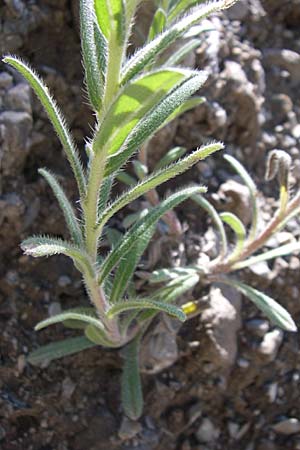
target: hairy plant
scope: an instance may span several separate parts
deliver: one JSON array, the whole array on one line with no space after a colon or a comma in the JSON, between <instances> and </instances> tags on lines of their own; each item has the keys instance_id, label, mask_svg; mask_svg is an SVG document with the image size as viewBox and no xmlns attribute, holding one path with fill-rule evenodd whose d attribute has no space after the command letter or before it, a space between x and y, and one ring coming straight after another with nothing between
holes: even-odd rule
<instances>
[{"instance_id":1,"label":"hairy plant","mask_svg":"<svg viewBox=\"0 0 300 450\"><path fill-rule=\"evenodd\" d=\"M194 287L198 282L207 283L217 282L231 285L247 297L276 325L287 331L296 331L297 327L290 315L282 306L269 296L228 275L263 261L267 261L280 256L284 256L300 251L300 241L295 241L282 245L272 250L262 251L268 240L284 227L288 221L300 213L300 190L291 198L289 186L289 179L291 167L291 158L287 153L281 150L273 150L268 154L266 177L267 181L277 176L280 188L279 207L267 225L261 220L257 197L258 192L255 183L244 167L232 156L225 154L224 158L240 177L249 190L252 206L252 222L249 230L246 229L239 217L231 212L223 212L219 214L212 204L200 194L192 195L192 200L209 214L218 232L220 240L220 247L217 258L213 259L203 266L197 265L171 269L161 269L154 272L150 277L150 283L160 283L164 281L165 285L156 293L161 292L160 298L170 297L173 295L178 296L177 292L178 286L181 286L180 295ZM197 314L198 310L197 302L191 301L182 306L183 311L189 316ZM224 224L228 226L235 236L235 244L230 246Z\"/></svg>"},{"instance_id":2,"label":"hairy plant","mask_svg":"<svg viewBox=\"0 0 300 450\"><path fill-rule=\"evenodd\" d=\"M164 312L185 321L185 315L181 308L172 304L175 297L156 294L146 297L131 294L130 283L139 260L154 233L156 225L160 218L189 197L205 191L205 188L196 186L182 188L159 203L135 221L118 242L114 242L110 251L106 255L99 251L102 237L109 232L108 221L128 204L175 176L185 171L200 160L223 148L222 143L212 143L196 150L181 159L163 164L152 174L144 177L117 198L112 198L111 189L115 179L119 177L125 164L147 141L158 130L187 109L197 104L198 100L189 98L201 88L207 77L206 73L176 66L186 49L182 48L173 53L172 57L164 59L164 52L202 19L233 4L236 0L218 0L207 3L197 0L163 0L155 13L146 43L131 56L127 56L132 25L139 0L80 0L81 42L86 85L90 104L95 114L96 121L92 136L86 139L87 166L83 167L79 153L62 113L40 77L27 64L17 57L7 55L3 60L22 74L31 86L45 109L59 138L71 167L78 186L79 201L76 208L71 204L55 175L43 168L39 171L49 184L63 212L70 237L66 240L45 236L35 236L25 240L21 246L26 254L35 257L63 254L71 258L76 268L81 272L91 306L70 309L42 321L35 328L39 330L56 323L62 323L67 327L83 330L81 336L50 344L37 350L30 355L29 360L32 364L65 356L96 345L114 348L125 346L125 360L122 387L124 411L132 418L138 418L142 411L142 397L138 369L138 349L141 336L153 317L160 312Z\"/></svg>"}]
</instances>

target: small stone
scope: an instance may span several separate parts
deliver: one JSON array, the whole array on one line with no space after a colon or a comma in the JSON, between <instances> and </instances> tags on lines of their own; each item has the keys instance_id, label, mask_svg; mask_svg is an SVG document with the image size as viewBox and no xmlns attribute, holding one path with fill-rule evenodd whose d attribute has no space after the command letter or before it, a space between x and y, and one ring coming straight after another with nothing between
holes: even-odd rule
<instances>
[{"instance_id":1,"label":"small stone","mask_svg":"<svg viewBox=\"0 0 300 450\"><path fill-rule=\"evenodd\" d=\"M252 319L246 321L246 328L255 335L261 337L262 337L268 332L270 327L268 321L263 319Z\"/></svg>"},{"instance_id":2,"label":"small stone","mask_svg":"<svg viewBox=\"0 0 300 450\"><path fill-rule=\"evenodd\" d=\"M275 432L282 434L287 435L295 434L300 432L300 423L298 419L296 418L287 418L283 420L282 420L276 424L273 425L272 428Z\"/></svg>"},{"instance_id":3,"label":"small stone","mask_svg":"<svg viewBox=\"0 0 300 450\"><path fill-rule=\"evenodd\" d=\"M267 388L267 393L270 403L274 403L277 397L278 391L278 383L274 383L276 382L269 384Z\"/></svg>"},{"instance_id":4,"label":"small stone","mask_svg":"<svg viewBox=\"0 0 300 450\"><path fill-rule=\"evenodd\" d=\"M61 313L62 309L61 310L61 306L59 302L53 302L49 304L48 311L50 317L51 317Z\"/></svg>"},{"instance_id":5,"label":"small stone","mask_svg":"<svg viewBox=\"0 0 300 450\"><path fill-rule=\"evenodd\" d=\"M239 424L230 421L228 424L228 431L231 438L236 439L237 434L238 436L239 428Z\"/></svg>"},{"instance_id":6,"label":"small stone","mask_svg":"<svg viewBox=\"0 0 300 450\"><path fill-rule=\"evenodd\" d=\"M226 9L226 14L229 19L232 20L243 21L247 16L249 12L249 2L244 0L240 1L227 10Z\"/></svg>"},{"instance_id":7,"label":"small stone","mask_svg":"<svg viewBox=\"0 0 300 450\"><path fill-rule=\"evenodd\" d=\"M293 128L292 133L293 137L297 139L300 139L300 124L298 124Z\"/></svg>"},{"instance_id":8,"label":"small stone","mask_svg":"<svg viewBox=\"0 0 300 450\"><path fill-rule=\"evenodd\" d=\"M69 276L65 275L63 275L59 277L58 281L58 285L63 288L69 286L72 282Z\"/></svg>"},{"instance_id":9,"label":"small stone","mask_svg":"<svg viewBox=\"0 0 300 450\"><path fill-rule=\"evenodd\" d=\"M1 74L0 72L0 89L7 89L11 87L12 86L12 82L13 80L11 75L6 72L2 72Z\"/></svg>"},{"instance_id":10,"label":"small stone","mask_svg":"<svg viewBox=\"0 0 300 450\"><path fill-rule=\"evenodd\" d=\"M66 399L70 399L75 391L76 385L69 377L67 377L63 380L62 387L62 396Z\"/></svg>"},{"instance_id":11,"label":"small stone","mask_svg":"<svg viewBox=\"0 0 300 450\"><path fill-rule=\"evenodd\" d=\"M276 357L280 346L283 340L283 331L278 329L268 332L264 337L264 338L259 347L259 352L269 361L273 361Z\"/></svg>"},{"instance_id":12,"label":"small stone","mask_svg":"<svg viewBox=\"0 0 300 450\"><path fill-rule=\"evenodd\" d=\"M210 443L218 439L218 438L220 434L220 430L216 427L214 425L210 419L208 418L204 418L206 419L203 419L196 433L196 436L200 443Z\"/></svg>"},{"instance_id":13,"label":"small stone","mask_svg":"<svg viewBox=\"0 0 300 450\"><path fill-rule=\"evenodd\" d=\"M238 367L242 368L243 369L247 369L250 365L250 361L244 358L238 358L237 363Z\"/></svg>"},{"instance_id":14,"label":"small stone","mask_svg":"<svg viewBox=\"0 0 300 450\"><path fill-rule=\"evenodd\" d=\"M124 416L122 421L121 426L118 432L118 435L121 440L126 440L133 439L137 434L141 432L142 428L141 424L139 422L131 420L125 416Z\"/></svg>"}]
</instances>

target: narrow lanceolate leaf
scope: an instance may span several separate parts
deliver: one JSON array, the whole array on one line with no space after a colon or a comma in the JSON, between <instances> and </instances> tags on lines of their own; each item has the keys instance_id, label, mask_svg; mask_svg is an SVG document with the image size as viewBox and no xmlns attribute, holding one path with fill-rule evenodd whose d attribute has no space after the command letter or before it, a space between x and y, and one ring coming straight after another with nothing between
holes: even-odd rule
<instances>
[{"instance_id":1,"label":"narrow lanceolate leaf","mask_svg":"<svg viewBox=\"0 0 300 450\"><path fill-rule=\"evenodd\" d=\"M84 336L80 337L69 338L64 340L52 343L41 347L34 351L30 353L27 359L29 363L33 365L37 365L67 356L74 354L86 349L91 348L96 345L93 343Z\"/></svg>"},{"instance_id":2,"label":"narrow lanceolate leaf","mask_svg":"<svg viewBox=\"0 0 300 450\"><path fill-rule=\"evenodd\" d=\"M186 316L183 312L182 309L173 305L155 300L141 298L136 300L131 300L120 302L111 307L107 314L109 318L111 318L124 312L136 309L143 311L147 309L154 310L166 313L171 316L175 317L182 322L186 320Z\"/></svg>"},{"instance_id":3,"label":"narrow lanceolate leaf","mask_svg":"<svg viewBox=\"0 0 300 450\"><path fill-rule=\"evenodd\" d=\"M113 182L113 177L111 176L112 177L107 177L103 180L99 195L98 208L98 216L99 218L107 206L111 191Z\"/></svg>"},{"instance_id":4,"label":"narrow lanceolate leaf","mask_svg":"<svg viewBox=\"0 0 300 450\"><path fill-rule=\"evenodd\" d=\"M155 225L147 229L142 235L140 235L135 245L131 248L129 252L124 255L115 273L114 278L110 299L110 303L115 303L122 300L122 298L132 277L138 263L141 257L148 245L150 240L155 232Z\"/></svg>"},{"instance_id":5,"label":"narrow lanceolate leaf","mask_svg":"<svg viewBox=\"0 0 300 450\"><path fill-rule=\"evenodd\" d=\"M2 60L9 64L21 73L31 86L44 107L55 130L62 144L72 168L76 179L81 197L84 197L86 189L86 180L79 156L75 145L71 135L66 125L65 119L64 119L55 102L51 96L47 88L42 81L32 69L20 59L11 56L7 56Z\"/></svg>"},{"instance_id":6,"label":"narrow lanceolate leaf","mask_svg":"<svg viewBox=\"0 0 300 450\"><path fill-rule=\"evenodd\" d=\"M107 56L107 44L104 36L99 29L97 31L97 25L95 21L94 0L80 0L80 17L81 35L82 51L85 71L87 88L91 104L96 111L99 111L101 107L101 101L103 93L104 83L105 67L101 67Z\"/></svg>"},{"instance_id":7,"label":"narrow lanceolate leaf","mask_svg":"<svg viewBox=\"0 0 300 450\"><path fill-rule=\"evenodd\" d=\"M204 198L200 195L192 196L192 200L205 210L206 210L212 219L220 234L221 240L221 247L220 256L222 257L226 255L227 253L228 246L226 234L222 221L219 215L214 207Z\"/></svg>"},{"instance_id":8,"label":"narrow lanceolate leaf","mask_svg":"<svg viewBox=\"0 0 300 450\"><path fill-rule=\"evenodd\" d=\"M246 230L243 224L239 218L235 215L229 212L225 212L220 214L220 217L223 222L230 226L230 227L233 231L235 233L236 239L236 247L234 251L231 256L232 258L240 254L240 253L243 249L246 236Z\"/></svg>"},{"instance_id":9,"label":"narrow lanceolate leaf","mask_svg":"<svg viewBox=\"0 0 300 450\"><path fill-rule=\"evenodd\" d=\"M144 234L146 230L155 225L162 216L169 210L173 208L194 194L201 192L203 188L195 187L185 188L178 192L173 194L163 201L149 212L147 216L143 218L134 225L125 235L118 247L114 248L105 259L101 266L99 273L99 285L103 282L107 276L123 257L136 243L140 236Z\"/></svg>"},{"instance_id":10,"label":"narrow lanceolate leaf","mask_svg":"<svg viewBox=\"0 0 300 450\"><path fill-rule=\"evenodd\" d=\"M274 249L249 258L244 261L239 262L233 265L232 270L238 270L247 267L260 262L265 261L279 257L288 255L300 251L300 242L291 242L293 243L286 244Z\"/></svg>"},{"instance_id":11,"label":"narrow lanceolate leaf","mask_svg":"<svg viewBox=\"0 0 300 450\"><path fill-rule=\"evenodd\" d=\"M212 13L219 11L227 7L225 0L211 2L193 9L184 17L176 23L167 28L164 32L157 36L154 40L150 42L135 53L125 66L123 71L122 84L124 84L143 70L150 63L154 62L155 58L160 54L194 25Z\"/></svg>"},{"instance_id":12,"label":"narrow lanceolate leaf","mask_svg":"<svg viewBox=\"0 0 300 450\"><path fill-rule=\"evenodd\" d=\"M53 255L62 254L67 256L71 258L74 262L76 266L81 272L85 272L93 274L93 270L91 266L87 255L78 247L68 242L64 241L60 239L51 238L43 236L37 236L26 239L22 242L21 247L25 254L31 256L36 257L49 256Z\"/></svg>"},{"instance_id":13,"label":"narrow lanceolate leaf","mask_svg":"<svg viewBox=\"0 0 300 450\"><path fill-rule=\"evenodd\" d=\"M155 13L149 30L148 38L148 42L154 39L157 35L163 31L166 23L166 14L164 10L160 8L158 8Z\"/></svg>"},{"instance_id":14,"label":"narrow lanceolate leaf","mask_svg":"<svg viewBox=\"0 0 300 450\"><path fill-rule=\"evenodd\" d=\"M114 40L117 38L124 39L125 35L125 30L126 22L125 17L124 4L122 0L92 0L94 4L97 22L101 31L105 37L109 41Z\"/></svg>"},{"instance_id":15,"label":"narrow lanceolate leaf","mask_svg":"<svg viewBox=\"0 0 300 450\"><path fill-rule=\"evenodd\" d=\"M51 325L63 322L70 320L75 321L84 322L88 325L92 325L104 331L104 326L97 317L96 318L94 312L91 313L84 308L83 307L81 312L77 312L81 309L71 309L51 317L40 322L35 326L35 330L40 330Z\"/></svg>"},{"instance_id":16,"label":"narrow lanceolate leaf","mask_svg":"<svg viewBox=\"0 0 300 450\"><path fill-rule=\"evenodd\" d=\"M181 173L187 170L200 160L204 159L213 153L223 148L222 143L213 143L206 146L199 148L189 155L182 159L157 172L155 172L138 184L129 190L125 192L103 212L100 223L98 225L98 230L100 231L108 220L121 209L125 206L146 193ZM201 187L202 192L206 192L205 188Z\"/></svg>"},{"instance_id":17,"label":"narrow lanceolate leaf","mask_svg":"<svg viewBox=\"0 0 300 450\"><path fill-rule=\"evenodd\" d=\"M257 307L263 311L266 315L274 324L287 331L297 331L296 325L289 313L278 303L273 299L265 294L249 286L235 280L230 280L220 280L233 286L252 301Z\"/></svg>"},{"instance_id":18,"label":"narrow lanceolate leaf","mask_svg":"<svg viewBox=\"0 0 300 450\"><path fill-rule=\"evenodd\" d=\"M178 268L163 269L155 270L151 275L148 281L152 284L165 282L173 280L177 280L180 277L184 276L188 276L197 274L197 268L183 267L176 267Z\"/></svg>"},{"instance_id":19,"label":"narrow lanceolate leaf","mask_svg":"<svg viewBox=\"0 0 300 450\"><path fill-rule=\"evenodd\" d=\"M48 171L44 169L39 169L39 173L44 177L49 184L53 191L55 196L57 199L62 211L66 221L69 231L71 235L72 239L76 245L80 246L82 244L83 240L82 232L79 223L72 206L70 203L58 181L57 178Z\"/></svg>"},{"instance_id":20,"label":"narrow lanceolate leaf","mask_svg":"<svg viewBox=\"0 0 300 450\"><path fill-rule=\"evenodd\" d=\"M129 83L121 90L117 98L105 115L104 119L99 130L96 135L94 145L95 152L102 151L105 147L110 155L117 153L128 135L140 121L142 121L145 115L164 99L172 90L172 89L183 81L190 78L195 72L187 70L166 68L157 70L157 71L145 74Z\"/></svg>"},{"instance_id":21,"label":"narrow lanceolate leaf","mask_svg":"<svg viewBox=\"0 0 300 450\"><path fill-rule=\"evenodd\" d=\"M124 360L121 384L121 390L122 404L126 415L133 420L137 420L142 415L143 407L143 398L139 367L139 346L141 337L138 336L126 346L123 351L123 356Z\"/></svg>"},{"instance_id":22,"label":"narrow lanceolate leaf","mask_svg":"<svg viewBox=\"0 0 300 450\"><path fill-rule=\"evenodd\" d=\"M188 9L198 4L204 3L207 0L177 0L179 1L174 1L170 2L171 6L168 13L168 21L169 23L173 21L180 15L182 14Z\"/></svg>"},{"instance_id":23,"label":"narrow lanceolate leaf","mask_svg":"<svg viewBox=\"0 0 300 450\"><path fill-rule=\"evenodd\" d=\"M172 114L194 93L203 85L207 77L206 73L200 72L193 72L189 78L184 80L181 84L172 90L172 92L159 103L153 107L151 111L139 122L125 140L118 153L112 156L108 159L108 163L106 167L106 176L117 170L131 157L133 153L137 151L144 142L151 137Z\"/></svg>"},{"instance_id":24,"label":"narrow lanceolate leaf","mask_svg":"<svg viewBox=\"0 0 300 450\"><path fill-rule=\"evenodd\" d=\"M188 111L196 107L201 104L205 101L204 97L197 96L193 96L193 97L188 99L184 102L162 123L157 130L157 131L164 127L175 119L177 118L187 111Z\"/></svg>"},{"instance_id":25,"label":"narrow lanceolate leaf","mask_svg":"<svg viewBox=\"0 0 300 450\"><path fill-rule=\"evenodd\" d=\"M173 148L166 153L158 162L155 166L154 170L157 171L168 166L178 160L187 153L187 148L181 147L178 146Z\"/></svg>"},{"instance_id":26,"label":"narrow lanceolate leaf","mask_svg":"<svg viewBox=\"0 0 300 450\"><path fill-rule=\"evenodd\" d=\"M165 66L169 67L176 66L187 56L197 48L199 48L201 41L200 39L194 39L190 40L186 43L180 46L180 48L174 52L172 54L164 63Z\"/></svg>"},{"instance_id":27,"label":"narrow lanceolate leaf","mask_svg":"<svg viewBox=\"0 0 300 450\"><path fill-rule=\"evenodd\" d=\"M224 155L224 159L229 163L242 179L249 190L250 194L252 207L253 211L252 216L252 222L251 229L249 235L249 240L255 237L257 229L258 212L257 197L257 188L253 180L244 167L237 159L230 155Z\"/></svg>"}]
</instances>

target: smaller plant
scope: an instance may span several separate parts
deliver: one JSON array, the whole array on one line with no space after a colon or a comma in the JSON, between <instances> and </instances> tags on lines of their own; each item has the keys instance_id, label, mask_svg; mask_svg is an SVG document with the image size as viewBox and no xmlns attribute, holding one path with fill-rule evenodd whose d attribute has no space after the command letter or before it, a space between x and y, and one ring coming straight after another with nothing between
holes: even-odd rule
<instances>
[{"instance_id":1,"label":"smaller plant","mask_svg":"<svg viewBox=\"0 0 300 450\"><path fill-rule=\"evenodd\" d=\"M230 212L223 212L219 214L213 206L201 195L192 196L193 201L209 214L218 231L220 238L220 247L218 257L210 261L204 266L188 266L183 268L167 269L161 269L154 272L150 278L151 283L166 283L160 290L162 298L167 294L167 298L177 294L177 290L180 286L180 293L186 292L201 281L202 283L221 282L234 287L253 302L276 325L287 331L297 331L297 327L290 315L282 306L269 296L228 275L257 263L300 251L300 241L295 241L264 252L262 250L268 240L284 227L288 221L300 213L300 190L290 199L289 188L289 178L291 167L291 158L286 152L279 150L273 150L268 155L266 175L266 180L271 180L277 175L280 188L279 205L278 209L268 224L259 229L259 218L260 212L257 200L257 187L245 168L232 156L225 154L224 158L232 167L241 178L249 190L251 199L253 216L251 227L247 231L241 220L234 214ZM181 307L189 315L197 314L197 302L190 301ZM235 237L235 244L230 247L224 225L228 225Z\"/></svg>"}]
</instances>

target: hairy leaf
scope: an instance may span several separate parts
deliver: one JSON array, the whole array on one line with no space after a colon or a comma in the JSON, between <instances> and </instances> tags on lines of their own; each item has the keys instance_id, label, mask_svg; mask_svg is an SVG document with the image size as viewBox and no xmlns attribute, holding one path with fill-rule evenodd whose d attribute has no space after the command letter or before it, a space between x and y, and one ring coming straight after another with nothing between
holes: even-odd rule
<instances>
[{"instance_id":1,"label":"hairy leaf","mask_svg":"<svg viewBox=\"0 0 300 450\"><path fill-rule=\"evenodd\" d=\"M228 212L224 212L220 214L220 216L221 220L225 223L230 226L230 227L234 232L237 240L236 247L232 255L232 258L239 254L243 249L246 235L246 230L243 224L239 218L235 215L232 213Z\"/></svg>"},{"instance_id":2,"label":"hairy leaf","mask_svg":"<svg viewBox=\"0 0 300 450\"><path fill-rule=\"evenodd\" d=\"M179 147L175 147L170 150L159 160L155 166L154 170L156 171L166 167L178 160L183 156L186 154L187 150L186 148L177 146Z\"/></svg>"},{"instance_id":3,"label":"hairy leaf","mask_svg":"<svg viewBox=\"0 0 300 450\"><path fill-rule=\"evenodd\" d=\"M89 309L85 308L74 308L76 309L71 309L50 317L40 322L35 326L35 330L40 330L50 325L59 323L71 320L74 321L85 322L87 325L90 324L104 331L104 327L94 311L90 311Z\"/></svg>"},{"instance_id":4,"label":"hairy leaf","mask_svg":"<svg viewBox=\"0 0 300 450\"><path fill-rule=\"evenodd\" d=\"M97 345L101 345L102 346L112 348L120 346L118 345L117 345L113 342L107 338L106 334L102 330L95 326L91 324L89 324L85 329L85 336L92 342Z\"/></svg>"},{"instance_id":5,"label":"hairy leaf","mask_svg":"<svg viewBox=\"0 0 300 450\"><path fill-rule=\"evenodd\" d=\"M101 107L101 102L104 88L105 64L107 56L107 41L95 22L94 0L80 0L80 14L81 36L82 49L84 65L86 77L86 82L90 101L95 110L99 111Z\"/></svg>"},{"instance_id":6,"label":"hairy leaf","mask_svg":"<svg viewBox=\"0 0 300 450\"><path fill-rule=\"evenodd\" d=\"M86 189L86 181L80 158L72 137L66 125L66 123L56 103L51 96L47 88L42 81L32 69L20 59L10 56L6 56L3 61L11 65L21 73L28 82L41 102L46 111L53 126L62 144L74 173L78 185L79 191L82 197L84 196Z\"/></svg>"},{"instance_id":7,"label":"hairy leaf","mask_svg":"<svg viewBox=\"0 0 300 450\"><path fill-rule=\"evenodd\" d=\"M232 270L238 270L247 267L260 262L265 261L276 258L281 256L285 256L300 251L300 242L293 242L281 246L277 248L270 250L255 256L253 256L243 261L237 263L233 265Z\"/></svg>"},{"instance_id":8,"label":"hairy leaf","mask_svg":"<svg viewBox=\"0 0 300 450\"><path fill-rule=\"evenodd\" d=\"M75 244L79 246L83 244L83 238L81 229L79 223L72 206L69 201L65 194L56 177L48 171L44 169L39 169L39 173L44 177L49 184L53 191L55 196L57 199L63 213L69 230L72 238Z\"/></svg>"},{"instance_id":9,"label":"hairy leaf","mask_svg":"<svg viewBox=\"0 0 300 450\"><path fill-rule=\"evenodd\" d=\"M143 235L140 235L138 239L128 253L124 254L122 259L118 267L114 276L114 280L110 298L110 303L115 303L121 300L123 296L132 277L138 263L141 257L148 245L155 231L155 225L150 227L144 231Z\"/></svg>"},{"instance_id":10,"label":"hairy leaf","mask_svg":"<svg viewBox=\"0 0 300 450\"><path fill-rule=\"evenodd\" d=\"M227 254L228 244L225 230L221 219L215 208L204 198L200 195L196 195L192 197L192 200L205 210L209 214L216 226L220 234L221 240L221 249L220 254L222 257L226 255Z\"/></svg>"},{"instance_id":11,"label":"hairy leaf","mask_svg":"<svg viewBox=\"0 0 300 450\"><path fill-rule=\"evenodd\" d=\"M179 47L176 51L172 52L171 56L168 57L164 63L165 66L170 67L180 64L180 62L197 48L200 47L201 41L200 39L192 39L187 42Z\"/></svg>"},{"instance_id":12,"label":"hairy leaf","mask_svg":"<svg viewBox=\"0 0 300 450\"><path fill-rule=\"evenodd\" d=\"M160 8L158 8L155 13L149 30L148 38L148 42L154 39L158 34L162 32L165 26L166 22L166 14L164 10Z\"/></svg>"},{"instance_id":13,"label":"hairy leaf","mask_svg":"<svg viewBox=\"0 0 300 450\"><path fill-rule=\"evenodd\" d=\"M74 262L76 266L80 271L89 273L93 275L93 270L90 264L88 257L83 250L76 246L68 242L58 239L42 236L37 236L26 239L22 242L21 247L25 254L35 257L49 256L59 254L63 254L71 258Z\"/></svg>"},{"instance_id":14,"label":"hairy leaf","mask_svg":"<svg viewBox=\"0 0 300 450\"><path fill-rule=\"evenodd\" d=\"M55 342L41 347L34 351L30 353L27 359L30 364L35 365L39 365L43 363L47 362L77 353L83 350L91 348L96 345L83 336L79 337L69 338L64 340Z\"/></svg>"},{"instance_id":15,"label":"hairy leaf","mask_svg":"<svg viewBox=\"0 0 300 450\"><path fill-rule=\"evenodd\" d=\"M184 267L176 267L178 268L163 269L155 270L150 276L149 281L151 284L160 283L172 280L178 280L178 276L179 277L198 274L197 273L197 269L196 268Z\"/></svg>"},{"instance_id":16,"label":"hairy leaf","mask_svg":"<svg viewBox=\"0 0 300 450\"><path fill-rule=\"evenodd\" d=\"M203 72L191 72L191 76L184 80L180 85L175 87L161 102L154 106L136 126L125 140L118 153L110 157L105 171L107 175L117 170L131 157L133 153L137 151L142 144L153 135L170 116L194 93L202 86L208 76Z\"/></svg>"},{"instance_id":17,"label":"hairy leaf","mask_svg":"<svg viewBox=\"0 0 300 450\"><path fill-rule=\"evenodd\" d=\"M157 71L145 74L129 83L120 91L117 98L107 113L99 131L96 136L94 147L102 151L103 147L107 148L110 155L117 153L128 135L139 122L143 120L144 116L165 98L173 88L184 80L190 78L194 72L180 69L159 69Z\"/></svg>"},{"instance_id":18,"label":"hairy leaf","mask_svg":"<svg viewBox=\"0 0 300 450\"><path fill-rule=\"evenodd\" d=\"M241 163L237 159L230 155L224 155L224 158L233 168L242 179L249 190L251 198L252 208L253 208L252 221L251 229L249 235L250 240L255 237L257 229L258 212L257 197L257 188L253 180Z\"/></svg>"},{"instance_id":19,"label":"hairy leaf","mask_svg":"<svg viewBox=\"0 0 300 450\"><path fill-rule=\"evenodd\" d=\"M121 302L117 303L109 309L107 314L109 318L111 318L124 312L136 309L143 311L147 309L160 311L166 313L171 316L175 317L182 322L186 320L186 316L180 308L176 306L166 303L155 300L141 298L136 300L128 300Z\"/></svg>"},{"instance_id":20,"label":"hairy leaf","mask_svg":"<svg viewBox=\"0 0 300 450\"><path fill-rule=\"evenodd\" d=\"M143 408L143 398L139 367L139 354L140 336L138 336L126 346L123 351L124 362L123 367L121 385L122 404L126 415L133 420L137 420L141 416Z\"/></svg>"},{"instance_id":21,"label":"hairy leaf","mask_svg":"<svg viewBox=\"0 0 300 450\"><path fill-rule=\"evenodd\" d=\"M252 301L257 307L263 311L266 315L274 324L287 331L297 331L297 327L289 313L278 303L270 297L263 293L243 283L230 279L231 280L225 279L227 280L219 280L233 286Z\"/></svg>"}]
</instances>

